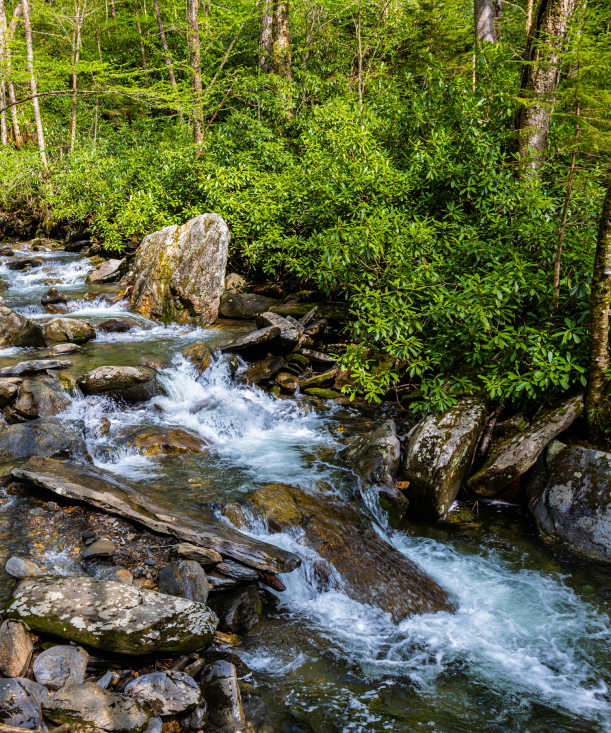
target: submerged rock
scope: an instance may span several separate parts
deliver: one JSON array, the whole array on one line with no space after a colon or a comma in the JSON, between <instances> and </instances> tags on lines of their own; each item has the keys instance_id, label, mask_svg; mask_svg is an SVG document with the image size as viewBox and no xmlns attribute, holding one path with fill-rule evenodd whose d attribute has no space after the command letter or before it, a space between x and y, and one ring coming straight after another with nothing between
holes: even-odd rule
<instances>
[{"instance_id":1,"label":"submerged rock","mask_svg":"<svg viewBox=\"0 0 611 733\"><path fill-rule=\"evenodd\" d=\"M134 279L132 294L132 303L135 310L145 316L163 320L196 323L200 325L208 325L216 320L219 310L220 296L224 288L225 272L230 234L225 221L217 214L203 214L192 219L182 226L171 226L146 236L138 249L133 269Z\"/></svg>"},{"instance_id":2,"label":"submerged rock","mask_svg":"<svg viewBox=\"0 0 611 733\"><path fill-rule=\"evenodd\" d=\"M155 716L163 716L181 714L192 711L200 702L202 697L200 688L191 676L179 671L165 671L143 675L129 683L125 688L124 694L146 704Z\"/></svg>"},{"instance_id":3,"label":"submerged rock","mask_svg":"<svg viewBox=\"0 0 611 733\"><path fill-rule=\"evenodd\" d=\"M205 572L196 560L180 560L171 563L162 568L158 578L158 592L183 598L205 604L208 598L209 586Z\"/></svg>"},{"instance_id":4,"label":"submerged rock","mask_svg":"<svg viewBox=\"0 0 611 733\"><path fill-rule=\"evenodd\" d=\"M42 347L46 345L44 340L42 331L39 323L30 320L24 316L15 312L4 306L0 308L0 348L13 347Z\"/></svg>"},{"instance_id":5,"label":"submerged rock","mask_svg":"<svg viewBox=\"0 0 611 733\"><path fill-rule=\"evenodd\" d=\"M219 619L218 627L221 631L241 633L248 631L258 623L261 609L258 586L257 584L251 584L210 596L207 604L217 615Z\"/></svg>"},{"instance_id":6,"label":"submerged rock","mask_svg":"<svg viewBox=\"0 0 611 733\"><path fill-rule=\"evenodd\" d=\"M94 283L99 284L113 282L118 278L121 269L125 263L125 259L109 259L101 264L96 270L88 275L86 279L86 283Z\"/></svg>"},{"instance_id":7,"label":"submerged rock","mask_svg":"<svg viewBox=\"0 0 611 733\"><path fill-rule=\"evenodd\" d=\"M147 400L154 396L156 385L156 375L154 371L146 367L118 366L102 366L91 371L77 381L82 391L86 394L103 395L122 398L129 401L138 401Z\"/></svg>"},{"instance_id":8,"label":"submerged rock","mask_svg":"<svg viewBox=\"0 0 611 733\"><path fill-rule=\"evenodd\" d=\"M21 622L13 620L5 620L0 628L0 670L4 676L12 678L22 677L27 674L33 650L33 642Z\"/></svg>"},{"instance_id":9,"label":"submerged rock","mask_svg":"<svg viewBox=\"0 0 611 733\"><path fill-rule=\"evenodd\" d=\"M380 537L374 528L371 519L356 505L350 504L334 495L317 492L315 497L296 487L273 483L249 495L253 505L267 521L271 531L281 531L289 527L299 527L303 530L299 541L313 549L342 576L342 590L351 598L362 603L368 603L390 613L396 623L411 614L444 611L453 612L455 607L448 595L436 582L415 564Z\"/></svg>"},{"instance_id":10,"label":"submerged rock","mask_svg":"<svg viewBox=\"0 0 611 733\"><path fill-rule=\"evenodd\" d=\"M67 685L76 684L82 684L85 680L87 665L89 656L83 648L66 645L58 645L43 651L36 659L33 666L33 671L37 682L53 690L58 690Z\"/></svg>"},{"instance_id":11,"label":"submerged rock","mask_svg":"<svg viewBox=\"0 0 611 733\"><path fill-rule=\"evenodd\" d=\"M396 434L396 428L393 420L388 420L374 430L358 438L348 446L345 452L346 459L350 466L366 481L372 483L392 483L399 467L400 455L400 444Z\"/></svg>"},{"instance_id":12,"label":"submerged rock","mask_svg":"<svg viewBox=\"0 0 611 733\"><path fill-rule=\"evenodd\" d=\"M49 319L39 319L40 329L41 327L44 342L46 346L52 346L61 343L71 343L82 344L87 342L96 338L96 334L95 330L89 321L80 320L71 318L53 317Z\"/></svg>"},{"instance_id":13,"label":"submerged rock","mask_svg":"<svg viewBox=\"0 0 611 733\"><path fill-rule=\"evenodd\" d=\"M59 725L68 724L78 733L98 729L113 733L139 733L145 730L148 724L149 718L139 703L131 698L116 694L104 689L93 683L87 682L83 684L69 685L42 700L42 706L45 716Z\"/></svg>"},{"instance_id":14,"label":"submerged rock","mask_svg":"<svg viewBox=\"0 0 611 733\"><path fill-rule=\"evenodd\" d=\"M486 414L486 407L483 401L470 398L465 398L445 412L425 418L419 426L407 445L402 477L410 483L406 491L410 504L410 510L418 517L426 521L437 521L445 517L456 497L469 470Z\"/></svg>"},{"instance_id":15,"label":"submerged rock","mask_svg":"<svg viewBox=\"0 0 611 733\"><path fill-rule=\"evenodd\" d=\"M130 654L140 654L158 651L171 652L188 652L204 647L212 641L217 622L216 616L201 604L151 591L146 591L117 582L87 577L49 577L25 579L19 583L6 607L5 617L21 619L34 630L109 651Z\"/></svg>"},{"instance_id":16,"label":"submerged rock","mask_svg":"<svg viewBox=\"0 0 611 733\"><path fill-rule=\"evenodd\" d=\"M42 719L41 701L48 693L46 688L26 678L13 678L11 679L0 679L0 723L7 725L30 730L40 730Z\"/></svg>"},{"instance_id":17,"label":"submerged rock","mask_svg":"<svg viewBox=\"0 0 611 733\"><path fill-rule=\"evenodd\" d=\"M208 665L202 674L202 683L205 697L208 703L210 723L226 733L246 733L251 727L247 728L235 666L224 660L218 660Z\"/></svg>"},{"instance_id":18,"label":"submerged rock","mask_svg":"<svg viewBox=\"0 0 611 733\"><path fill-rule=\"evenodd\" d=\"M50 417L8 426L0 431L0 463L9 462L28 458L32 456L61 459L76 458L87 460L88 455L87 448L84 438L84 423L78 419L67 423L58 418Z\"/></svg>"},{"instance_id":19,"label":"submerged rock","mask_svg":"<svg viewBox=\"0 0 611 733\"><path fill-rule=\"evenodd\" d=\"M238 319L253 320L258 315L268 310L276 301L265 296L252 293L241 294L239 293L232 293L224 296L221 300L218 315L222 317Z\"/></svg>"},{"instance_id":20,"label":"submerged rock","mask_svg":"<svg viewBox=\"0 0 611 733\"><path fill-rule=\"evenodd\" d=\"M5 568L7 573L12 576L17 578L36 577L44 575L41 569L34 563L24 558L12 557L7 562Z\"/></svg>"},{"instance_id":21,"label":"submerged rock","mask_svg":"<svg viewBox=\"0 0 611 733\"><path fill-rule=\"evenodd\" d=\"M469 478L467 485L469 489L483 496L494 496L533 466L545 447L574 421L583 411L583 394L578 394L562 401L553 407L541 413L532 424L511 437L493 443L490 456L482 468Z\"/></svg>"},{"instance_id":22,"label":"submerged rock","mask_svg":"<svg viewBox=\"0 0 611 733\"><path fill-rule=\"evenodd\" d=\"M159 428L152 428L136 436L133 444L142 455L178 455L190 453L200 453L204 451L207 444L199 437L179 428L161 431Z\"/></svg>"}]
</instances>

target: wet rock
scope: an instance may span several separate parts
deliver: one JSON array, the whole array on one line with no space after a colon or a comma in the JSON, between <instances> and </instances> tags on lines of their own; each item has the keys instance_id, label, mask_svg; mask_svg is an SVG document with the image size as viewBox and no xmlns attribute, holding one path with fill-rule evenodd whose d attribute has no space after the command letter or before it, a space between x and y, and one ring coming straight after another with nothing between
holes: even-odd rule
<instances>
[{"instance_id":1,"label":"wet rock","mask_svg":"<svg viewBox=\"0 0 611 733\"><path fill-rule=\"evenodd\" d=\"M350 504L331 493L325 494L319 490L314 497L299 488L280 484L271 484L249 495L253 505L267 521L271 531L281 531L289 527L302 527L300 542L313 549L341 575L344 591L349 597L362 603L368 603L390 613L396 623L413 613L453 612L455 608L447 593L415 564L380 537L371 520L358 505Z\"/></svg>"},{"instance_id":2,"label":"wet rock","mask_svg":"<svg viewBox=\"0 0 611 733\"><path fill-rule=\"evenodd\" d=\"M255 568L276 573L289 572L300 565L300 559L292 553L244 535L222 523L208 519L203 515L196 520L191 514L184 518L177 509L169 518L162 507L156 506L154 500L140 494L137 487L120 479L112 472L90 466L65 463L32 457L26 465L11 470L11 475L55 492L62 496L82 501L137 522L156 533L173 536L185 542L202 546Z\"/></svg>"},{"instance_id":3,"label":"wet rock","mask_svg":"<svg viewBox=\"0 0 611 733\"><path fill-rule=\"evenodd\" d=\"M15 411L27 419L46 418L52 417L66 410L71 403L70 398L60 389L56 380L48 379L24 379L19 388L19 394L14 406Z\"/></svg>"},{"instance_id":4,"label":"wet rock","mask_svg":"<svg viewBox=\"0 0 611 733\"><path fill-rule=\"evenodd\" d=\"M276 376L276 380L280 387L284 390L290 393L295 393L299 386L299 381L298 377L287 372L279 372Z\"/></svg>"},{"instance_id":5,"label":"wet rock","mask_svg":"<svg viewBox=\"0 0 611 733\"><path fill-rule=\"evenodd\" d=\"M80 647L58 645L43 651L36 659L33 666L33 671L37 682L53 690L58 690L67 685L84 683L89 656L85 650Z\"/></svg>"},{"instance_id":6,"label":"wet rock","mask_svg":"<svg viewBox=\"0 0 611 733\"><path fill-rule=\"evenodd\" d=\"M405 515L409 507L409 501L403 492L397 488L393 483L377 484L374 491L377 491L379 504L382 509L387 515L389 524L393 527L397 527Z\"/></svg>"},{"instance_id":7,"label":"wet rock","mask_svg":"<svg viewBox=\"0 0 611 733\"><path fill-rule=\"evenodd\" d=\"M239 382L244 384L253 385L259 384L260 382L271 378L281 369L285 362L283 356L278 356L269 354L261 360L247 367L239 376Z\"/></svg>"},{"instance_id":8,"label":"wet rock","mask_svg":"<svg viewBox=\"0 0 611 733\"><path fill-rule=\"evenodd\" d=\"M266 311L276 302L272 299L264 296L252 293L241 294L239 293L231 293L222 297L218 313L221 317L238 319L253 320L257 315Z\"/></svg>"},{"instance_id":9,"label":"wet rock","mask_svg":"<svg viewBox=\"0 0 611 733\"><path fill-rule=\"evenodd\" d=\"M209 586L206 575L200 564L193 560L180 560L168 564L160 570L158 578L158 592L183 598L205 604L208 598Z\"/></svg>"},{"instance_id":10,"label":"wet rock","mask_svg":"<svg viewBox=\"0 0 611 733\"><path fill-rule=\"evenodd\" d=\"M71 366L72 362L65 360L44 359L40 360L34 360L24 361L17 364L0 369L0 378L13 377L43 373L50 369L53 370L66 368Z\"/></svg>"},{"instance_id":11,"label":"wet rock","mask_svg":"<svg viewBox=\"0 0 611 733\"><path fill-rule=\"evenodd\" d=\"M13 577L20 578L42 576L43 574L42 570L34 563L24 558L12 557L7 561L5 568L7 573Z\"/></svg>"},{"instance_id":12,"label":"wet rock","mask_svg":"<svg viewBox=\"0 0 611 733\"><path fill-rule=\"evenodd\" d=\"M77 381L81 389L86 394L103 395L122 398L129 401L136 401L147 400L154 396L156 385L156 375L154 371L145 367L117 366L102 366L91 371Z\"/></svg>"},{"instance_id":13,"label":"wet rock","mask_svg":"<svg viewBox=\"0 0 611 733\"><path fill-rule=\"evenodd\" d=\"M38 322L42 331L44 342L46 346L52 346L59 343L72 343L83 344L97 337L95 330L89 321L81 320L70 318L53 317L48 319L39 319Z\"/></svg>"},{"instance_id":14,"label":"wet rock","mask_svg":"<svg viewBox=\"0 0 611 733\"><path fill-rule=\"evenodd\" d=\"M41 299L41 303L43 306L48 305L61 304L66 303L70 301L70 297L56 289L57 288L51 287L47 292L42 295Z\"/></svg>"},{"instance_id":15,"label":"wet rock","mask_svg":"<svg viewBox=\"0 0 611 733\"><path fill-rule=\"evenodd\" d=\"M327 400L335 399L339 398L341 394L333 390L320 388L310 388L304 390L305 394Z\"/></svg>"},{"instance_id":16,"label":"wet rock","mask_svg":"<svg viewBox=\"0 0 611 733\"><path fill-rule=\"evenodd\" d=\"M12 271L19 271L23 270L27 268L35 268L40 266L43 264L43 260L39 258L20 258L15 260L7 262L5 264L7 268Z\"/></svg>"},{"instance_id":17,"label":"wet rock","mask_svg":"<svg viewBox=\"0 0 611 733\"><path fill-rule=\"evenodd\" d=\"M243 529L248 527L248 521L243 507L236 503L225 505L222 510L222 515L230 521L233 526L239 529Z\"/></svg>"},{"instance_id":18,"label":"wet rock","mask_svg":"<svg viewBox=\"0 0 611 733\"><path fill-rule=\"evenodd\" d=\"M214 568L207 572L207 578L211 591L227 591L239 587L242 583L242 582L216 572Z\"/></svg>"},{"instance_id":19,"label":"wet rock","mask_svg":"<svg viewBox=\"0 0 611 733\"><path fill-rule=\"evenodd\" d=\"M200 453L204 451L207 444L204 440L186 431L179 428L161 431L157 428L152 428L136 436L133 444L142 455L178 455L190 453Z\"/></svg>"},{"instance_id":20,"label":"wet rock","mask_svg":"<svg viewBox=\"0 0 611 733\"><path fill-rule=\"evenodd\" d=\"M225 272L230 234L225 221L217 214L203 214L192 219L182 226L171 226L146 236L138 249L133 269L134 279L132 294L132 303L136 311L147 317L153 317L165 321L187 322L207 325L215 321L218 315L220 296L224 288Z\"/></svg>"},{"instance_id":21,"label":"wet rock","mask_svg":"<svg viewBox=\"0 0 611 733\"><path fill-rule=\"evenodd\" d=\"M40 730L42 719L41 701L49 693L44 687L26 678L13 678L11 679L0 679L0 723L7 725L30 730Z\"/></svg>"},{"instance_id":22,"label":"wet rock","mask_svg":"<svg viewBox=\"0 0 611 733\"><path fill-rule=\"evenodd\" d=\"M410 503L410 510L418 517L426 521L437 521L444 518L455 499L469 470L486 414L486 407L483 401L465 398L443 413L430 416L421 423L408 443L403 468L403 478L410 483L406 493Z\"/></svg>"},{"instance_id":23,"label":"wet rock","mask_svg":"<svg viewBox=\"0 0 611 733\"><path fill-rule=\"evenodd\" d=\"M335 379L335 377L338 372L338 366L324 372L313 375L300 381L300 387L302 390L321 387L326 384L328 384Z\"/></svg>"},{"instance_id":24,"label":"wet rock","mask_svg":"<svg viewBox=\"0 0 611 733\"><path fill-rule=\"evenodd\" d=\"M125 688L124 694L137 700L145 705L156 716L163 716L181 714L194 710L201 701L202 697L201 690L193 678L183 672L177 671L164 671L143 675L129 683Z\"/></svg>"},{"instance_id":25,"label":"wet rock","mask_svg":"<svg viewBox=\"0 0 611 733\"><path fill-rule=\"evenodd\" d=\"M222 556L218 553L212 550L206 548L200 547L186 543L179 543L175 549L176 555L180 558L186 560L193 560L204 566L213 565L222 562Z\"/></svg>"},{"instance_id":26,"label":"wet rock","mask_svg":"<svg viewBox=\"0 0 611 733\"><path fill-rule=\"evenodd\" d=\"M81 350L81 348L79 345L72 343L66 343L62 344L59 344L53 347L50 354L55 354L59 355L64 354L69 354L77 352Z\"/></svg>"},{"instance_id":27,"label":"wet rock","mask_svg":"<svg viewBox=\"0 0 611 733\"><path fill-rule=\"evenodd\" d=\"M311 361L326 365L330 367L336 364L337 359L321 352L310 349L300 348L297 353L307 358Z\"/></svg>"},{"instance_id":28,"label":"wet rock","mask_svg":"<svg viewBox=\"0 0 611 733\"><path fill-rule=\"evenodd\" d=\"M17 380L0 378L0 409L2 409L8 405L17 395L21 379L15 379Z\"/></svg>"},{"instance_id":29,"label":"wet rock","mask_svg":"<svg viewBox=\"0 0 611 733\"><path fill-rule=\"evenodd\" d=\"M226 733L246 732L246 722L243 709L241 695L237 679L236 669L232 663L222 660L218 660L207 666L202 675L202 683L205 697L208 703L209 715L209 722Z\"/></svg>"},{"instance_id":30,"label":"wet rock","mask_svg":"<svg viewBox=\"0 0 611 733\"><path fill-rule=\"evenodd\" d=\"M202 341L198 341L184 348L181 353L185 358L193 363L198 370L200 375L213 363L212 354L207 344Z\"/></svg>"},{"instance_id":31,"label":"wet rock","mask_svg":"<svg viewBox=\"0 0 611 733\"><path fill-rule=\"evenodd\" d=\"M399 467L400 457L400 444L396 434L396 427L393 420L387 420L376 429L358 438L349 445L345 452L347 463L366 481L372 483L392 483Z\"/></svg>"},{"instance_id":32,"label":"wet rock","mask_svg":"<svg viewBox=\"0 0 611 733\"><path fill-rule=\"evenodd\" d=\"M0 670L5 677L15 678L26 676L33 650L32 640L22 624L18 621L12 620L6 620L0 628Z\"/></svg>"},{"instance_id":33,"label":"wet rock","mask_svg":"<svg viewBox=\"0 0 611 733\"><path fill-rule=\"evenodd\" d=\"M257 581L259 578L259 572L257 570L231 560L224 560L216 566L215 570L224 575L239 581Z\"/></svg>"},{"instance_id":34,"label":"wet rock","mask_svg":"<svg viewBox=\"0 0 611 733\"><path fill-rule=\"evenodd\" d=\"M108 651L130 654L140 654L158 651L173 652L189 652L211 643L217 623L217 617L201 604L151 591L145 591L121 583L86 577L49 577L21 580L5 610L5 617L21 619L35 630Z\"/></svg>"},{"instance_id":35,"label":"wet rock","mask_svg":"<svg viewBox=\"0 0 611 733\"><path fill-rule=\"evenodd\" d=\"M0 348L13 347L41 347L45 345L41 328L39 323L30 320L6 307L0 307Z\"/></svg>"},{"instance_id":36,"label":"wet rock","mask_svg":"<svg viewBox=\"0 0 611 733\"><path fill-rule=\"evenodd\" d=\"M0 250L0 256L14 256L14 250L9 247L2 247Z\"/></svg>"},{"instance_id":37,"label":"wet rock","mask_svg":"<svg viewBox=\"0 0 611 733\"><path fill-rule=\"evenodd\" d=\"M125 259L109 259L101 264L96 270L88 275L86 279L86 283L99 284L113 282L119 277L120 271L125 263Z\"/></svg>"},{"instance_id":38,"label":"wet rock","mask_svg":"<svg viewBox=\"0 0 611 733\"><path fill-rule=\"evenodd\" d=\"M251 584L212 596L208 600L208 606L215 612L219 619L218 627L221 631L242 633L254 627L259 622L260 604L258 584Z\"/></svg>"},{"instance_id":39,"label":"wet rock","mask_svg":"<svg viewBox=\"0 0 611 733\"><path fill-rule=\"evenodd\" d=\"M116 318L111 318L98 323L98 330L110 333L124 333L129 331L134 328L134 324L124 319Z\"/></svg>"},{"instance_id":40,"label":"wet rock","mask_svg":"<svg viewBox=\"0 0 611 733\"><path fill-rule=\"evenodd\" d=\"M83 558L85 559L95 557L110 557L116 550L116 548L112 541L106 538L101 538L90 545L83 553Z\"/></svg>"},{"instance_id":41,"label":"wet rock","mask_svg":"<svg viewBox=\"0 0 611 733\"><path fill-rule=\"evenodd\" d=\"M42 708L46 717L59 725L70 724L71 728L79 733L101 729L109 733L138 733L145 730L150 719L139 703L131 698L116 694L102 688L91 682L76 685L69 685L42 700Z\"/></svg>"},{"instance_id":42,"label":"wet rock","mask_svg":"<svg viewBox=\"0 0 611 733\"><path fill-rule=\"evenodd\" d=\"M193 711L189 723L189 729L196 731L200 730L205 727L208 720L208 708L206 700L202 699Z\"/></svg>"},{"instance_id":43,"label":"wet rock","mask_svg":"<svg viewBox=\"0 0 611 733\"><path fill-rule=\"evenodd\" d=\"M511 437L493 443L490 456L482 468L469 478L467 485L469 489L483 496L493 496L505 488L534 465L541 452L554 438L571 425L574 420L583 412L583 395L578 394L560 402L553 407L542 412L531 425Z\"/></svg>"},{"instance_id":44,"label":"wet rock","mask_svg":"<svg viewBox=\"0 0 611 733\"><path fill-rule=\"evenodd\" d=\"M256 351L262 347L268 348L271 343L278 339L281 330L277 327L267 327L248 334L237 339L220 350L226 353L239 353Z\"/></svg>"},{"instance_id":45,"label":"wet rock","mask_svg":"<svg viewBox=\"0 0 611 733\"><path fill-rule=\"evenodd\" d=\"M84 438L84 423L78 419L67 423L58 418L50 417L8 426L0 431L0 463L19 460L34 456L47 458L66 459L71 457L86 460L88 455L87 448Z\"/></svg>"},{"instance_id":46,"label":"wet rock","mask_svg":"<svg viewBox=\"0 0 611 733\"><path fill-rule=\"evenodd\" d=\"M298 322L289 320L273 312L267 311L257 316L256 320L258 328L262 328L268 326L277 326L280 330L280 337L282 345L286 347L290 347L297 344L300 336L303 331L303 327Z\"/></svg>"}]
</instances>

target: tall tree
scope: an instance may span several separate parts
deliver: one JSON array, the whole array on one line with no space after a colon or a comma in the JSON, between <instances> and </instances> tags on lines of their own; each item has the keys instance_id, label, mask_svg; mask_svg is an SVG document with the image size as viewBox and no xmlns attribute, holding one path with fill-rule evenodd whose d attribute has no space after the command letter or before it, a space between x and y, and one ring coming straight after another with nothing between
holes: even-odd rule
<instances>
[{"instance_id":1,"label":"tall tree","mask_svg":"<svg viewBox=\"0 0 611 733\"><path fill-rule=\"evenodd\" d=\"M77 126L77 90L78 68L80 56L82 39L82 27L86 10L86 4L87 0L83 0L81 4L75 0L75 26L73 36L73 50L72 77L72 103L70 133L70 151L74 150Z\"/></svg>"},{"instance_id":2,"label":"tall tree","mask_svg":"<svg viewBox=\"0 0 611 733\"><path fill-rule=\"evenodd\" d=\"M173 89L176 90L177 84L166 38L159 5L159 0L154 0L154 6L162 49L163 50L165 62L168 70L168 75Z\"/></svg>"},{"instance_id":3,"label":"tall tree","mask_svg":"<svg viewBox=\"0 0 611 733\"><path fill-rule=\"evenodd\" d=\"M259 67L262 73L270 73L272 70L273 30L273 21L274 15L273 0L262 0L262 12L260 18L259 39L258 43L259 63Z\"/></svg>"},{"instance_id":4,"label":"tall tree","mask_svg":"<svg viewBox=\"0 0 611 733\"><path fill-rule=\"evenodd\" d=\"M27 65L30 78L30 84L37 135L37 141L42 162L45 169L47 169L48 165L42 120L39 103L37 81L34 66L34 56L32 32L30 6L29 0L22 0L24 27L26 43Z\"/></svg>"},{"instance_id":5,"label":"tall tree","mask_svg":"<svg viewBox=\"0 0 611 733\"><path fill-rule=\"evenodd\" d=\"M144 40L139 18L139 10L137 0L134 0L134 13L139 41L141 53L143 64L144 69L148 71L148 65L146 56Z\"/></svg>"},{"instance_id":6,"label":"tall tree","mask_svg":"<svg viewBox=\"0 0 611 733\"><path fill-rule=\"evenodd\" d=\"M289 16L289 0L275 0L274 5L273 34L273 55L272 60L274 73L283 78L291 79L291 56L290 39Z\"/></svg>"},{"instance_id":7,"label":"tall tree","mask_svg":"<svg viewBox=\"0 0 611 733\"><path fill-rule=\"evenodd\" d=\"M192 111L193 125L193 134L195 145L202 145L204 140L202 96L201 53L198 18L198 0L187 0L187 37L189 54L190 74L191 85L193 96L193 107Z\"/></svg>"},{"instance_id":8,"label":"tall tree","mask_svg":"<svg viewBox=\"0 0 611 733\"><path fill-rule=\"evenodd\" d=\"M611 298L611 180L610 178L600 218L591 287L589 317L589 373L585 404L586 417L589 433L594 441L600 441L606 426L608 414L608 404L606 391L607 383L606 373L609 368L609 310Z\"/></svg>"},{"instance_id":9,"label":"tall tree","mask_svg":"<svg viewBox=\"0 0 611 733\"><path fill-rule=\"evenodd\" d=\"M493 0L474 0L474 21L475 43L477 47L480 42L493 42L496 40L495 33L495 12Z\"/></svg>"},{"instance_id":10,"label":"tall tree","mask_svg":"<svg viewBox=\"0 0 611 733\"><path fill-rule=\"evenodd\" d=\"M10 76L11 70L11 50L10 46L15 34L19 17L21 17L23 9L20 1L13 11L13 17L10 25L5 34L1 40L6 78L4 89L8 91L8 101L10 105L14 142L16 147L20 148L22 144L14 86L13 82ZM4 28L6 23L6 17L4 11L4 1L0 0L0 6L2 10L0 14L0 24L4 18Z\"/></svg>"},{"instance_id":11,"label":"tall tree","mask_svg":"<svg viewBox=\"0 0 611 733\"><path fill-rule=\"evenodd\" d=\"M535 17L532 22L523 67L520 88L526 100L518 115L519 145L520 157L530 175L537 175L543 163L548 137L551 117L560 75L562 53L566 44L568 32L579 0L540 0Z\"/></svg>"}]
</instances>

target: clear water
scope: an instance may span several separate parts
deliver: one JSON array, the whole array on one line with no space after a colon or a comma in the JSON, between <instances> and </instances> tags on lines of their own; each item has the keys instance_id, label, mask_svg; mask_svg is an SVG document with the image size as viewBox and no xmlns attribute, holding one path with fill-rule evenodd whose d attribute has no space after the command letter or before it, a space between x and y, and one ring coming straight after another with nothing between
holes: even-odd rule
<instances>
[{"instance_id":1,"label":"clear water","mask_svg":"<svg viewBox=\"0 0 611 733\"><path fill-rule=\"evenodd\" d=\"M263 526L257 530L266 540L301 555L303 567L282 577L287 587L237 651L254 672L254 690L269 707L257 730L267 733L403 731L486 732L529 731L611 731L610 575L554 556L539 540L524 509L490 502L472 520L429 527L407 525L401 532L389 530L369 493L362 497L379 521L378 531L446 588L457 602L458 612L413 617L396 626L381 611L349 599L341 590L341 578L319 588L313 568L315 553L301 545L297 534L268 534ZM259 390L236 385L222 358L200 378L179 353L185 345L202 338L214 347L253 326L242 322L220 322L212 328L162 327L129 312L126 302L110 305L103 296L117 289L106 285L96 301L74 300L69 316L97 321L113 316L125 317L135 325L129 333L102 335L71 359L75 376L101 364L137 364L143 359L156 360L166 396L155 397L144 409L120 410L107 399L75 396L64 417L85 419L89 448L95 463L139 483L141 490L186 512L218 514L221 505L270 482L298 484L314 492L321 481L347 496L354 484L339 454L347 439L367 429L369 419L340 407L317 408L306 401L274 398ZM211 444L206 454L158 458L140 456L130 445L130 437L149 427L187 429ZM38 273L8 273L0 265L0 273L10 284L6 303L32 315L43 315L39 297L48 287ZM47 256L49 272L63 283L56 286L79 297L89 290L83 281L91 265L75 256L55 253ZM4 556L26 520L27 498L0 498L0 550ZM49 557L60 573L74 572L69 556L50 547ZM44 351L5 350L0 356L1 367ZM100 435L101 418L111 421L108 435Z\"/></svg>"}]
</instances>

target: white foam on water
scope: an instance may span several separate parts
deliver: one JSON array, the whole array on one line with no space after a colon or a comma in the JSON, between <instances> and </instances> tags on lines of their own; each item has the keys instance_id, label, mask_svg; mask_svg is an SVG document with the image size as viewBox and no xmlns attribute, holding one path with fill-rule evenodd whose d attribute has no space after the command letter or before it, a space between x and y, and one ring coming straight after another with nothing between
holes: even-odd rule
<instances>
[{"instance_id":1,"label":"white foam on water","mask_svg":"<svg viewBox=\"0 0 611 733\"><path fill-rule=\"evenodd\" d=\"M64 261L54 259L38 267L28 270L12 271L7 268L5 263L0 264L0 273L9 285L8 295L13 295L12 291L18 291L20 295L26 297L34 291L46 289L52 286L44 284L44 280L58 279L62 282L52 285L59 288L69 288L80 285L84 282L85 277L94 269L88 259Z\"/></svg>"}]
</instances>

